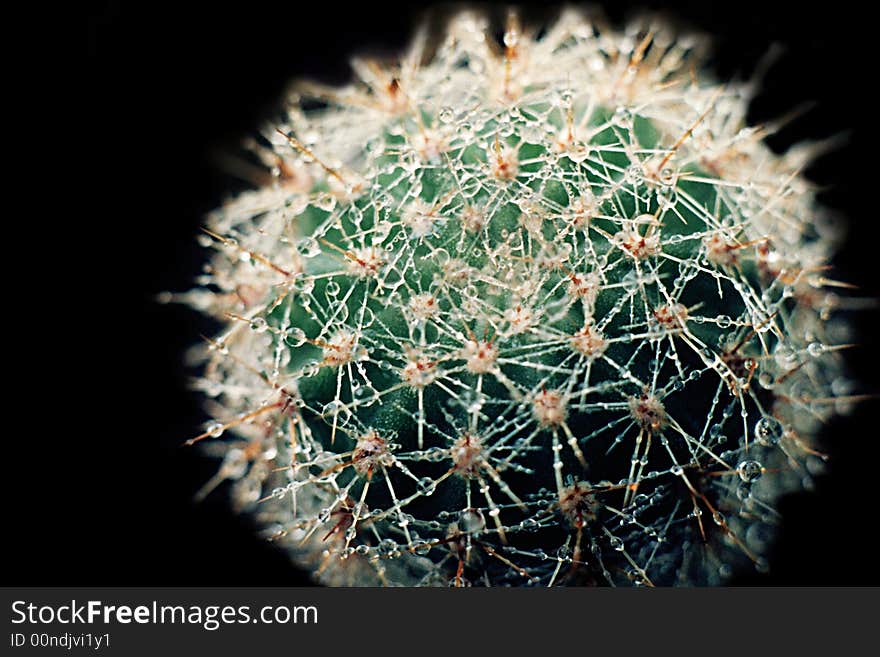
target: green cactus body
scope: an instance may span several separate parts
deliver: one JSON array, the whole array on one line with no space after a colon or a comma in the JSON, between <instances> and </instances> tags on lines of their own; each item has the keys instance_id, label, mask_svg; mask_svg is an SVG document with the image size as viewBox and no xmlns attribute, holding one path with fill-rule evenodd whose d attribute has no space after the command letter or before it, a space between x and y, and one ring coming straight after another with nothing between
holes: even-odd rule
<instances>
[{"instance_id":1,"label":"green cactus body","mask_svg":"<svg viewBox=\"0 0 880 657\"><path fill-rule=\"evenodd\" d=\"M749 88L693 81L686 70L696 48L671 39L662 26L643 25L624 34L599 33L581 17L568 13L538 41L509 24L500 55L489 49L478 17L456 18L432 61L418 43L397 70L357 65L367 89L304 91L329 101L327 109L305 113L294 107L256 151L276 172L276 184L244 195L210 217L210 236L219 253L191 301L223 318L229 327L209 345L202 386L219 420L200 437L226 446L220 478L234 479L236 503L257 513L274 539L289 547L294 560L328 584L503 585L716 583L749 564L761 567L777 518L772 503L819 463L810 441L829 408L815 405L839 375L837 356L824 344L823 325L835 302L813 275L830 250L795 159L775 156L760 143L761 131L741 127Z\"/></svg>"}]
</instances>

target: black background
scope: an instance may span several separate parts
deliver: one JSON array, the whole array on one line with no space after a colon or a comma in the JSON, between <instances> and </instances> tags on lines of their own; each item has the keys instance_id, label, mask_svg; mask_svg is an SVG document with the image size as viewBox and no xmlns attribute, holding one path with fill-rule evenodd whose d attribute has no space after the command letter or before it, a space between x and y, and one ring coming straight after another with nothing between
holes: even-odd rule
<instances>
[{"instance_id":1,"label":"black background","mask_svg":"<svg viewBox=\"0 0 880 657\"><path fill-rule=\"evenodd\" d=\"M188 391L180 354L212 326L187 308L155 305L152 296L163 290L187 290L204 256L193 240L203 215L240 185L217 165L218 154L231 151L269 115L289 79L304 76L338 84L349 80L349 56L367 51L393 53L405 46L424 9L416 4L323 2L308 6L290 1L274 3L244 2L238 6L125 2L94 3L87 18L87 99L86 184L90 258L80 267L90 281L88 300L95 321L78 322L76 365L64 384L68 403L63 421L49 422L43 437L68 450L51 457L36 438L22 448L31 466L52 461L53 485L31 487L7 507L7 523L17 530L6 534L10 585L293 585L307 582L278 552L255 537L247 519L231 516L221 493L196 506L191 495L216 469L213 463L180 446L205 420L196 395ZM851 235L832 277L862 283L864 294L880 296L874 264L878 261L876 136L875 47L870 20L853 5L836 2L821 10L806 3L710 2L633 3L614 1L610 16L619 20L636 7L664 8L672 16L715 37L714 71L723 79L747 74L774 41L786 47L749 115L753 122L778 116L811 99L818 105L770 140L777 151L801 139L849 132L848 144L810 167L808 177L829 188L821 199L847 216ZM829 475L820 477L815 491L783 500L784 529L768 576L746 575L735 581L745 584L878 584L873 534L878 497L878 403L870 402L828 425L823 444L833 457ZM853 373L868 390L878 390L877 312L860 318L861 348L850 352ZM525 20L553 15L538 5L521 5Z\"/></svg>"}]
</instances>

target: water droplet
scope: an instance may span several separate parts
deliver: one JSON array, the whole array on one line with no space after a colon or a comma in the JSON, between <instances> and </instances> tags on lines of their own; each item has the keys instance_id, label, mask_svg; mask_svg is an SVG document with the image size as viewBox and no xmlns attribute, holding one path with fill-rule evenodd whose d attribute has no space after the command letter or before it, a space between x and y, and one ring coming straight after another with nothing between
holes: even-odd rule
<instances>
[{"instance_id":1,"label":"water droplet","mask_svg":"<svg viewBox=\"0 0 880 657\"><path fill-rule=\"evenodd\" d=\"M326 418L328 417L332 417L337 414L338 414L342 407L342 405L340 402L333 400L324 405L322 413L322 416Z\"/></svg>"},{"instance_id":2,"label":"water droplet","mask_svg":"<svg viewBox=\"0 0 880 657\"><path fill-rule=\"evenodd\" d=\"M433 478L429 477L422 477L417 483L417 489L419 493L426 496L430 496L434 492L436 488L436 484Z\"/></svg>"},{"instance_id":3,"label":"water droplet","mask_svg":"<svg viewBox=\"0 0 880 657\"><path fill-rule=\"evenodd\" d=\"M301 346L305 342L306 336L304 331L297 327L292 327L286 334L285 341L288 346L295 348Z\"/></svg>"},{"instance_id":4,"label":"water droplet","mask_svg":"<svg viewBox=\"0 0 880 657\"><path fill-rule=\"evenodd\" d=\"M296 245L297 250L303 257L310 258L317 256L321 253L320 245L317 240L311 237L307 237L298 241Z\"/></svg>"},{"instance_id":5,"label":"water droplet","mask_svg":"<svg viewBox=\"0 0 880 657\"><path fill-rule=\"evenodd\" d=\"M336 204L336 198L329 194L322 194L314 199L314 205L320 209L328 212L333 210Z\"/></svg>"},{"instance_id":6,"label":"water droplet","mask_svg":"<svg viewBox=\"0 0 880 657\"><path fill-rule=\"evenodd\" d=\"M656 195L657 202L662 209L668 209L676 205L678 198L678 192L673 188L657 188Z\"/></svg>"},{"instance_id":7,"label":"water droplet","mask_svg":"<svg viewBox=\"0 0 880 657\"><path fill-rule=\"evenodd\" d=\"M755 439L761 444L769 446L774 446L779 443L784 433L784 428L780 422L772 417L764 416L756 424L754 430Z\"/></svg>"},{"instance_id":8,"label":"water droplet","mask_svg":"<svg viewBox=\"0 0 880 657\"><path fill-rule=\"evenodd\" d=\"M743 460L737 467L739 475L743 482L751 482L755 481L761 477L763 473L763 468L761 463L755 460Z\"/></svg>"},{"instance_id":9,"label":"water droplet","mask_svg":"<svg viewBox=\"0 0 880 657\"><path fill-rule=\"evenodd\" d=\"M246 474L248 467L248 459L243 449L231 449L224 458L222 469L225 476L230 479L238 479Z\"/></svg>"},{"instance_id":10,"label":"water droplet","mask_svg":"<svg viewBox=\"0 0 880 657\"><path fill-rule=\"evenodd\" d=\"M537 531L540 527L538 522L532 518L526 518L521 524L522 529L527 532L533 532Z\"/></svg>"},{"instance_id":11,"label":"water droplet","mask_svg":"<svg viewBox=\"0 0 880 657\"><path fill-rule=\"evenodd\" d=\"M629 183L637 185L641 183L644 177L644 173L640 165L633 164L627 168L625 174L625 178Z\"/></svg>"},{"instance_id":12,"label":"water droplet","mask_svg":"<svg viewBox=\"0 0 880 657\"><path fill-rule=\"evenodd\" d=\"M477 533L481 531L485 528L485 519L482 513L477 509L463 509L459 515L458 522L459 528L466 533Z\"/></svg>"},{"instance_id":13,"label":"water droplet","mask_svg":"<svg viewBox=\"0 0 880 657\"><path fill-rule=\"evenodd\" d=\"M472 58L468 62L468 67L472 73L476 75L480 75L484 72L485 68L485 64L482 59Z\"/></svg>"},{"instance_id":14,"label":"water droplet","mask_svg":"<svg viewBox=\"0 0 880 657\"><path fill-rule=\"evenodd\" d=\"M398 553L398 544L393 539L385 538L380 541L377 547L377 550L380 557L386 558L390 558L394 556Z\"/></svg>"},{"instance_id":15,"label":"water droplet","mask_svg":"<svg viewBox=\"0 0 880 657\"><path fill-rule=\"evenodd\" d=\"M627 107L618 107L613 115L612 120L615 124L625 129L629 129L632 125L632 113Z\"/></svg>"}]
</instances>

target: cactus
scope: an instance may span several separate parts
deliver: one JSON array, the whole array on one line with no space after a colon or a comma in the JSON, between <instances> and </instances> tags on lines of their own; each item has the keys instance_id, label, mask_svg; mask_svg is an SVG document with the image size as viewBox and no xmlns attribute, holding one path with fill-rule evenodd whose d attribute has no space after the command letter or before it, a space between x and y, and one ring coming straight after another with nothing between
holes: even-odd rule
<instances>
[{"instance_id":1,"label":"cactus","mask_svg":"<svg viewBox=\"0 0 880 657\"><path fill-rule=\"evenodd\" d=\"M294 88L285 115L250 144L251 151L273 174L272 184L242 194L211 214L202 241L216 250L196 289L179 297L224 322L221 333L207 341L199 387L215 420L189 444L201 443L223 460L201 494L230 479L235 507L256 514L266 533L320 582L331 585L693 585L721 583L746 568L764 569L779 519L774 503L822 467L816 443L819 424L851 401L840 395L842 365L828 319L842 303L824 272L836 239L800 170L813 154L807 146L776 156L761 140L774 126L746 127L745 115L755 84L718 84L702 68L704 43L648 18L618 31L570 10L538 37L527 33L512 14L497 45L484 18L467 12L456 16L432 53L422 32L397 65L355 60L359 83L337 89L303 82Z\"/></svg>"}]
</instances>

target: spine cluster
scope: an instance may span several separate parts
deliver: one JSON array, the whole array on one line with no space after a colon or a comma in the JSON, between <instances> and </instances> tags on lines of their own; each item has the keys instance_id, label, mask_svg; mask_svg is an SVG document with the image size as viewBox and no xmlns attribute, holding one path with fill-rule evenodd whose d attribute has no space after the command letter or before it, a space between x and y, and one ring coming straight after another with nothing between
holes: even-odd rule
<instances>
[{"instance_id":1,"label":"spine cluster","mask_svg":"<svg viewBox=\"0 0 880 657\"><path fill-rule=\"evenodd\" d=\"M215 251L197 287L183 298L224 323L203 351L202 390L215 421L194 439L222 455L222 466L205 490L230 479L236 506L257 514L268 535L321 582L333 585L410 585L715 584L742 568L763 568L780 517L773 506L781 494L800 488L824 460L814 444L820 423L852 402L838 352L846 343L846 325L834 317L842 302L826 272L835 239L800 171L811 154L805 147L776 156L761 140L773 127L744 124L751 84L718 84L700 70L702 42L648 19L618 31L569 11L536 37L510 18L500 44L479 15L459 14L430 54L422 35L398 64L356 60L357 82L341 89L299 84L283 117L250 144L253 157L271 172L271 182L237 197L212 214L203 241Z\"/></svg>"}]
</instances>

